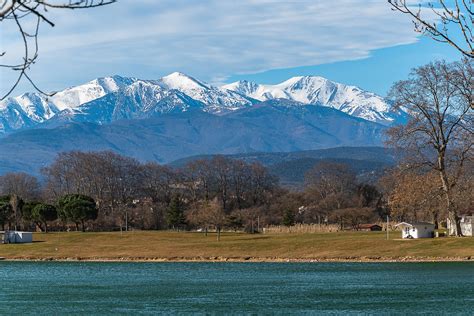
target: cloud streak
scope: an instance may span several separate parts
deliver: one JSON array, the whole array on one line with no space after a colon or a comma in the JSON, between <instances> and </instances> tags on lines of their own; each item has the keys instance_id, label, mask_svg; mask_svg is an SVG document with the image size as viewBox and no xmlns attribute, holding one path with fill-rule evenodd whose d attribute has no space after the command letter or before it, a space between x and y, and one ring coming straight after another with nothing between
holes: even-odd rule
<instances>
[{"instance_id":1,"label":"cloud streak","mask_svg":"<svg viewBox=\"0 0 474 316\"><path fill-rule=\"evenodd\" d=\"M32 75L41 84L49 89L60 88L99 76L116 73L146 78L156 78L164 74L178 70L209 81L222 80L232 74L252 73L279 68L288 68L364 58L370 55L371 50L416 42L417 38L407 17L392 12L385 0L336 0L330 1L300 0L290 1L268 0L202 0L198 1L182 0L144 0L128 1L124 0L108 7L78 12L53 12L57 27L52 30L44 26L40 41L40 58L38 64L34 66ZM14 52L19 50L11 36L5 36L2 46ZM4 33L13 31L8 27Z\"/></svg>"}]
</instances>

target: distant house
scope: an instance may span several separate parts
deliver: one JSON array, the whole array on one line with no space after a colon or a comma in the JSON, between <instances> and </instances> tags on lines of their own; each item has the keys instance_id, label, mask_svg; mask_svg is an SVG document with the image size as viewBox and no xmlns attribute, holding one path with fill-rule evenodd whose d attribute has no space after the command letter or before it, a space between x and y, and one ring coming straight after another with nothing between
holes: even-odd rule
<instances>
[{"instance_id":1,"label":"distant house","mask_svg":"<svg viewBox=\"0 0 474 316\"><path fill-rule=\"evenodd\" d=\"M382 226L375 224L360 224L357 226L357 230L368 231L382 231Z\"/></svg>"},{"instance_id":2,"label":"distant house","mask_svg":"<svg viewBox=\"0 0 474 316\"><path fill-rule=\"evenodd\" d=\"M400 227L402 231L402 238L406 239L429 238L433 238L434 236L435 225L431 223L425 222L415 222L411 223L403 222L396 225L396 227Z\"/></svg>"},{"instance_id":3,"label":"distant house","mask_svg":"<svg viewBox=\"0 0 474 316\"><path fill-rule=\"evenodd\" d=\"M463 215L460 220L460 224L461 230L463 236L474 236L474 216L472 215ZM454 230L454 227L448 217L447 222L447 228L450 235L452 235Z\"/></svg>"},{"instance_id":4,"label":"distant house","mask_svg":"<svg viewBox=\"0 0 474 316\"><path fill-rule=\"evenodd\" d=\"M1 232L1 243L32 243L33 241L33 235L31 232L11 231L4 231L6 232Z\"/></svg>"}]
</instances>

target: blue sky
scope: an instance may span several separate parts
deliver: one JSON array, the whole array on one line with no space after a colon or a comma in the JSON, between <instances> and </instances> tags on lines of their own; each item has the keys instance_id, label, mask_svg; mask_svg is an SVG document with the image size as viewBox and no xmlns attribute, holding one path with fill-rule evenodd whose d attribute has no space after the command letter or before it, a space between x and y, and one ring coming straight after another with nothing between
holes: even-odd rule
<instances>
[{"instance_id":1,"label":"blue sky","mask_svg":"<svg viewBox=\"0 0 474 316\"><path fill-rule=\"evenodd\" d=\"M420 37L418 41L412 44L395 46L371 51L370 56L357 60L351 60L325 64L273 70L249 75L233 75L228 78L229 81L235 81L243 79L266 83L277 83L282 81L291 76L308 75L319 75L335 81L356 85L367 90L377 93L384 96L395 81L402 80L406 78L412 68L429 63L431 61L443 59L450 61L460 60L461 56L458 52L449 46L438 43L427 37Z\"/></svg>"},{"instance_id":2,"label":"blue sky","mask_svg":"<svg viewBox=\"0 0 474 316\"><path fill-rule=\"evenodd\" d=\"M66 11L52 10L48 13L58 26L51 28L44 24L41 29L39 61L31 69L31 76L40 87L48 91L61 90L67 87L83 83L98 77L116 74L153 80L175 71L180 71L205 81L217 84L243 79L253 80L260 83L276 83L297 75L320 75L343 83L356 85L384 96L394 81L405 78L411 68L441 58L452 60L459 59L460 55L450 47L419 36L413 30L410 20L404 15L391 11L385 0L294 0L231 0L119 0L115 5L97 9ZM0 47L8 53L3 62L14 60L21 55L21 47L12 24L2 23ZM0 75L2 92L14 78L12 73L2 71ZM27 83L22 83L14 93L18 94L33 90Z\"/></svg>"}]
</instances>

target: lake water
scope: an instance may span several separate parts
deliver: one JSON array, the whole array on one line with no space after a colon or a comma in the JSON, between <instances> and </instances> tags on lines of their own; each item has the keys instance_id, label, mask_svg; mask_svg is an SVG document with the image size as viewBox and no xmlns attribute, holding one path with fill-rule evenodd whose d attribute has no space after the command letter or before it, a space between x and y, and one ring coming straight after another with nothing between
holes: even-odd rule
<instances>
[{"instance_id":1,"label":"lake water","mask_svg":"<svg viewBox=\"0 0 474 316\"><path fill-rule=\"evenodd\" d=\"M474 315L474 263L241 263L114 263L0 262L0 315L16 314L88 314L179 313L242 314L254 313L277 314L410 314L414 313Z\"/></svg>"}]
</instances>

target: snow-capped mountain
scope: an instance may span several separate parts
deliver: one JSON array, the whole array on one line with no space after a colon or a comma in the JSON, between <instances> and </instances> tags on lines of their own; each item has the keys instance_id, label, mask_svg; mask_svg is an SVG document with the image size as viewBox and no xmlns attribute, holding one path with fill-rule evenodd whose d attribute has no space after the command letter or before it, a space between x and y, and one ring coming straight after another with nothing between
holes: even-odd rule
<instances>
[{"instance_id":1,"label":"snow-capped mountain","mask_svg":"<svg viewBox=\"0 0 474 316\"><path fill-rule=\"evenodd\" d=\"M212 86L179 72L175 72L158 80L158 83L164 88L177 90L187 95L195 100L199 101L206 105L206 112L220 114L250 106L257 102L241 94L230 90Z\"/></svg>"},{"instance_id":2,"label":"snow-capped mountain","mask_svg":"<svg viewBox=\"0 0 474 316\"><path fill-rule=\"evenodd\" d=\"M194 108L204 110L205 104L188 96L188 95L178 90L173 89L169 90L154 82L138 80L123 89L110 93L102 97L83 104L78 107L61 111L53 118L47 122L47 126L56 126L61 125L65 122L87 122L91 123L104 124L123 119L134 119L145 118L168 113L179 112L184 112Z\"/></svg>"},{"instance_id":3,"label":"snow-capped mountain","mask_svg":"<svg viewBox=\"0 0 474 316\"><path fill-rule=\"evenodd\" d=\"M25 128L32 127L49 120L62 111L70 111L88 102L102 97L110 93L126 87L137 80L133 78L126 78L118 76L99 78L82 85L66 89L55 94L51 97L37 93L26 93L17 97L11 97L0 102L0 134L8 133Z\"/></svg>"},{"instance_id":4,"label":"snow-capped mountain","mask_svg":"<svg viewBox=\"0 0 474 316\"><path fill-rule=\"evenodd\" d=\"M402 114L392 112L391 107L382 97L355 87L333 82L321 77L295 77L276 85L262 85L246 81L240 81L220 87L210 85L179 72L176 72L156 80L145 80L115 76L96 79L85 84L63 90L50 97L35 93L29 93L16 97L12 97L0 102L0 134L7 134L23 129L38 126L57 126L70 121L105 124L121 119L145 118L172 112L184 112L190 109L196 109L212 114L225 115L240 109L251 107L263 101L274 100L273 104L281 104L287 106L321 105L331 107L356 117L385 125L389 125L400 120ZM296 101L289 103L282 100Z\"/></svg>"},{"instance_id":5,"label":"snow-capped mountain","mask_svg":"<svg viewBox=\"0 0 474 316\"><path fill-rule=\"evenodd\" d=\"M59 153L72 150L89 151L109 150L144 161L154 161L165 163L178 159L195 155L208 154L228 154L266 152L287 152L346 146L381 146L385 127L379 124L351 116L332 108L319 106L305 106L295 101L283 100L284 106L275 100L269 100L254 106L234 111L225 115L215 115L199 110L189 110L150 116L146 118L138 119L116 120L106 124L94 124L78 121L78 117L84 118L85 113L75 117L76 122L61 124L54 127L25 130L8 135L0 139L0 173L23 171L38 174L41 168L51 163ZM120 115L130 112L121 111Z\"/></svg>"},{"instance_id":6,"label":"snow-capped mountain","mask_svg":"<svg viewBox=\"0 0 474 316\"><path fill-rule=\"evenodd\" d=\"M294 77L277 85L262 85L247 81L239 81L223 86L223 88L234 91L260 101L264 101L274 99L286 99L300 102L305 104L309 104L327 106L340 110L350 115L385 125L389 125L397 120L400 114L391 111L391 106L381 97L373 93L365 91L357 87L334 82L322 77L312 76L306 76L304 77Z\"/></svg>"}]
</instances>

